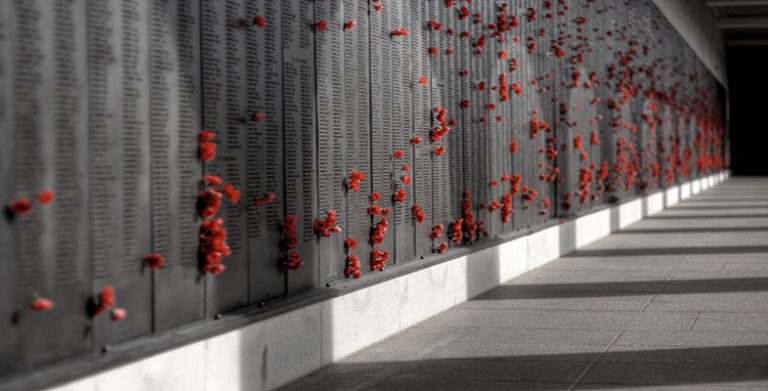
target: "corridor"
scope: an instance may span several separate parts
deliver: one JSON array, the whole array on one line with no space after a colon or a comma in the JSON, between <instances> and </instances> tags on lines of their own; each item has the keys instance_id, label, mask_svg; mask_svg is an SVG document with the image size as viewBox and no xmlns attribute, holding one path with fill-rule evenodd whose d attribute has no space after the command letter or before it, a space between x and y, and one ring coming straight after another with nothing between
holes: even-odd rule
<instances>
[{"instance_id":1,"label":"corridor","mask_svg":"<svg viewBox=\"0 0 768 391\"><path fill-rule=\"evenodd\" d=\"M609 389L768 390L768 178L732 178L675 206L517 278L283 388L287 390L566 390Z\"/></svg>"}]
</instances>

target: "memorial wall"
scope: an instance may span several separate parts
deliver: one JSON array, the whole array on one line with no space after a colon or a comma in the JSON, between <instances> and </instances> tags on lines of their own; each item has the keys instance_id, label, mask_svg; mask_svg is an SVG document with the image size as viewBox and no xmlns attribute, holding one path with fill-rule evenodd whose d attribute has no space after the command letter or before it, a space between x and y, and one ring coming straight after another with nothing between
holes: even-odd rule
<instances>
[{"instance_id":1,"label":"memorial wall","mask_svg":"<svg viewBox=\"0 0 768 391\"><path fill-rule=\"evenodd\" d=\"M557 222L598 208L722 170L728 166L722 88L649 0L54 0L0 0L0 201L5 205L0 225L0 380L47 365L100 354L105 347L170 330L246 306L260 305L340 283L354 284L383 269L432 257L450 257L453 249Z\"/></svg>"}]
</instances>

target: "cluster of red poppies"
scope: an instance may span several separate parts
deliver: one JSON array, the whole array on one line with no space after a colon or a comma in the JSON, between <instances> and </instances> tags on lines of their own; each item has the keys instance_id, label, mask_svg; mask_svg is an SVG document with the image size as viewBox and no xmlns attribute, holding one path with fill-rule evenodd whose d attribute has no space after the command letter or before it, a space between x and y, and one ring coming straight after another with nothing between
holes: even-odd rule
<instances>
[{"instance_id":1,"label":"cluster of red poppies","mask_svg":"<svg viewBox=\"0 0 768 391\"><path fill-rule=\"evenodd\" d=\"M364 173L357 171L353 171L350 176L348 182L348 189L354 192L360 192L360 183L366 179L366 177Z\"/></svg>"},{"instance_id":2,"label":"cluster of red poppies","mask_svg":"<svg viewBox=\"0 0 768 391\"><path fill-rule=\"evenodd\" d=\"M7 207L8 211L14 215L21 215L30 214L33 210L33 202L29 198L25 197L20 197L10 203ZM39 193L36 198L38 202L42 205L47 205L51 203L54 197L54 192L50 190L46 190Z\"/></svg>"},{"instance_id":3,"label":"cluster of red poppies","mask_svg":"<svg viewBox=\"0 0 768 391\"><path fill-rule=\"evenodd\" d=\"M98 300L96 303L96 307L93 313L94 316L97 316L110 309L110 318L114 321L119 321L124 319L127 315L126 310L115 305L116 303L114 289L112 286L105 286L98 296Z\"/></svg>"},{"instance_id":4,"label":"cluster of red poppies","mask_svg":"<svg viewBox=\"0 0 768 391\"><path fill-rule=\"evenodd\" d=\"M224 221L221 217L216 219L203 221L201 225L199 251L204 260L203 271L215 275L222 273L227 268L222 263L223 257L231 255L231 250L225 241L227 236L226 229L223 227Z\"/></svg>"},{"instance_id":5,"label":"cluster of red poppies","mask_svg":"<svg viewBox=\"0 0 768 391\"><path fill-rule=\"evenodd\" d=\"M337 214L336 210L330 210L327 214L325 219L316 219L313 227L316 233L324 237L330 237L332 233L339 233L343 230L337 224Z\"/></svg>"},{"instance_id":6,"label":"cluster of red poppies","mask_svg":"<svg viewBox=\"0 0 768 391\"><path fill-rule=\"evenodd\" d=\"M287 254L281 263L281 268L284 270L298 270L303 266L303 262L300 259L300 253L296 251L290 251L296 249L298 242L298 238L296 234L297 220L295 216L290 215L286 215L282 227L282 236L283 246Z\"/></svg>"},{"instance_id":7,"label":"cluster of red poppies","mask_svg":"<svg viewBox=\"0 0 768 391\"><path fill-rule=\"evenodd\" d=\"M426 217L425 214L420 205L416 204L412 206L412 214L415 221L420 224L424 222Z\"/></svg>"}]
</instances>

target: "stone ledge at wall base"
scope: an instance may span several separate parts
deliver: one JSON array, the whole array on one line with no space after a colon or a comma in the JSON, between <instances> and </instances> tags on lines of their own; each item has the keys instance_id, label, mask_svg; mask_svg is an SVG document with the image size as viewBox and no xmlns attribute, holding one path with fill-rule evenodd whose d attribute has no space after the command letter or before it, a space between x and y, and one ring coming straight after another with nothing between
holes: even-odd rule
<instances>
[{"instance_id":1,"label":"stone ledge at wall base","mask_svg":"<svg viewBox=\"0 0 768 391\"><path fill-rule=\"evenodd\" d=\"M662 210L726 180L730 173L723 172L679 185L636 199L606 208L530 234L327 300L322 301L263 320L232 331L161 353L48 390L53 391L147 390L211 391L216 390L270 390L281 386L461 303L502 283Z\"/></svg>"}]
</instances>

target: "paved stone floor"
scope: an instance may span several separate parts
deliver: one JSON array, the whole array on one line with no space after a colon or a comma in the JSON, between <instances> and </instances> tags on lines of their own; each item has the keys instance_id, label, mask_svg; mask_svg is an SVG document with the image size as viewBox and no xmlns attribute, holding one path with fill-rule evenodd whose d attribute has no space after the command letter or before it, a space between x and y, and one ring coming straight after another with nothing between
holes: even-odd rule
<instances>
[{"instance_id":1,"label":"paved stone floor","mask_svg":"<svg viewBox=\"0 0 768 391\"><path fill-rule=\"evenodd\" d=\"M524 275L285 387L289 390L568 390L607 389L768 390L768 178L735 178L686 200L674 207Z\"/></svg>"}]
</instances>

